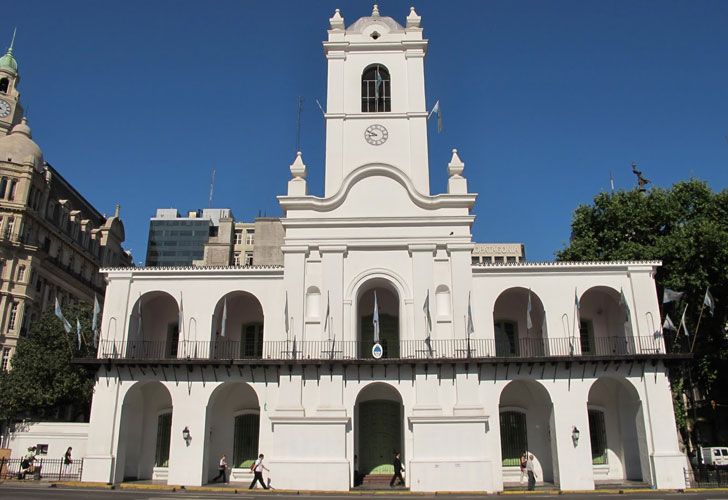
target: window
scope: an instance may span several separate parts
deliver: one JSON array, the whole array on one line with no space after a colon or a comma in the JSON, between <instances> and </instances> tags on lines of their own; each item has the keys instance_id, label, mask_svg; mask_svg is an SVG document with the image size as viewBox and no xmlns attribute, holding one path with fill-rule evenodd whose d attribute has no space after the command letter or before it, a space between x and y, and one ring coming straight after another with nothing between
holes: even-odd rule
<instances>
[{"instance_id":1,"label":"window","mask_svg":"<svg viewBox=\"0 0 728 500\"><path fill-rule=\"evenodd\" d=\"M9 89L9 79L7 78L3 78L1 79L0 80L0 92L7 94Z\"/></svg>"},{"instance_id":2,"label":"window","mask_svg":"<svg viewBox=\"0 0 728 500\"><path fill-rule=\"evenodd\" d=\"M13 180L10 182L10 186L8 196L8 200L13 201L15 198L17 184L17 180Z\"/></svg>"},{"instance_id":3,"label":"window","mask_svg":"<svg viewBox=\"0 0 728 500\"><path fill-rule=\"evenodd\" d=\"M0 370L5 371L7 371L9 366L10 357L10 353L11 349L8 347L4 347L2 353L2 359L0 367Z\"/></svg>"},{"instance_id":4,"label":"window","mask_svg":"<svg viewBox=\"0 0 728 500\"><path fill-rule=\"evenodd\" d=\"M253 245L254 243L254 230L250 229L249 229L247 230L246 231L246 242L245 240L246 245Z\"/></svg>"},{"instance_id":5,"label":"window","mask_svg":"<svg viewBox=\"0 0 728 500\"><path fill-rule=\"evenodd\" d=\"M474 265L478 265L482 262L481 261L479 256L472 256L471 259L471 264Z\"/></svg>"},{"instance_id":6,"label":"window","mask_svg":"<svg viewBox=\"0 0 728 500\"><path fill-rule=\"evenodd\" d=\"M238 245L242 244L243 239L243 234L242 230L236 230L235 233L235 244Z\"/></svg>"},{"instance_id":7,"label":"window","mask_svg":"<svg viewBox=\"0 0 728 500\"><path fill-rule=\"evenodd\" d=\"M243 325L241 348L241 357L244 359L258 359L262 358L263 350L263 323L253 323L251 324Z\"/></svg>"},{"instance_id":8,"label":"window","mask_svg":"<svg viewBox=\"0 0 728 500\"><path fill-rule=\"evenodd\" d=\"M169 467L169 456L171 432L172 414L171 412L167 413L164 413L158 416L158 425L156 441L155 460L155 467Z\"/></svg>"},{"instance_id":9,"label":"window","mask_svg":"<svg viewBox=\"0 0 728 500\"><path fill-rule=\"evenodd\" d=\"M8 182L8 178L3 176L0 180L0 198L5 198L5 194L7 189Z\"/></svg>"},{"instance_id":10,"label":"window","mask_svg":"<svg viewBox=\"0 0 728 500\"><path fill-rule=\"evenodd\" d=\"M7 239L11 239L13 232L15 220L14 217L9 217L7 223L4 234L4 238Z\"/></svg>"},{"instance_id":11,"label":"window","mask_svg":"<svg viewBox=\"0 0 728 500\"><path fill-rule=\"evenodd\" d=\"M504 411L500 413L500 430L501 438L502 466L520 466L520 456L528 450L526 413L519 411Z\"/></svg>"},{"instance_id":12,"label":"window","mask_svg":"<svg viewBox=\"0 0 728 500\"><path fill-rule=\"evenodd\" d=\"M253 253L251 252L246 252L245 255L245 266L252 266L253 264Z\"/></svg>"},{"instance_id":13,"label":"window","mask_svg":"<svg viewBox=\"0 0 728 500\"><path fill-rule=\"evenodd\" d=\"M18 269L18 273L17 280L18 282L22 282L25 276L26 267L24 265L20 265Z\"/></svg>"},{"instance_id":14,"label":"window","mask_svg":"<svg viewBox=\"0 0 728 500\"><path fill-rule=\"evenodd\" d=\"M235 252L234 255L234 265L237 266L241 266L241 253L239 252Z\"/></svg>"},{"instance_id":15,"label":"window","mask_svg":"<svg viewBox=\"0 0 728 500\"><path fill-rule=\"evenodd\" d=\"M603 411L590 409L588 411L589 427L591 444L592 458L593 465L601 465L607 463L607 445L605 421Z\"/></svg>"},{"instance_id":16,"label":"window","mask_svg":"<svg viewBox=\"0 0 728 500\"><path fill-rule=\"evenodd\" d=\"M391 86L390 75L386 67L380 64L376 64L366 68L362 74L361 89L362 112L387 112L391 111Z\"/></svg>"},{"instance_id":17,"label":"window","mask_svg":"<svg viewBox=\"0 0 728 500\"><path fill-rule=\"evenodd\" d=\"M16 325L18 308L19 307L19 303L17 302L13 302L11 306L8 322L8 330L14 330Z\"/></svg>"},{"instance_id":18,"label":"window","mask_svg":"<svg viewBox=\"0 0 728 500\"><path fill-rule=\"evenodd\" d=\"M516 323L512 321L496 321L494 325L495 329L496 356L503 357L511 357L519 355L519 349L517 329Z\"/></svg>"},{"instance_id":19,"label":"window","mask_svg":"<svg viewBox=\"0 0 728 500\"><path fill-rule=\"evenodd\" d=\"M580 345L582 354L594 354L594 348L593 325L591 320L585 320L580 320Z\"/></svg>"},{"instance_id":20,"label":"window","mask_svg":"<svg viewBox=\"0 0 728 500\"><path fill-rule=\"evenodd\" d=\"M235 417L233 459L232 468L244 468L248 469L256 459L258 453L259 427L260 418L258 414L246 414Z\"/></svg>"}]
</instances>

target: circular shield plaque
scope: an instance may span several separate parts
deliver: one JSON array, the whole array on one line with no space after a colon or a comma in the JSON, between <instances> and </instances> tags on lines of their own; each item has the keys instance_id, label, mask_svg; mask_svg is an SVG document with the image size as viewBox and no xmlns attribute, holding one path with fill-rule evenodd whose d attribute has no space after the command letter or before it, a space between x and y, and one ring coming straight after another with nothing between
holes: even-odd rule
<instances>
[{"instance_id":1,"label":"circular shield plaque","mask_svg":"<svg viewBox=\"0 0 728 500\"><path fill-rule=\"evenodd\" d=\"M380 343L376 342L372 348L372 356L376 359L380 359L383 355L383 349Z\"/></svg>"}]
</instances>

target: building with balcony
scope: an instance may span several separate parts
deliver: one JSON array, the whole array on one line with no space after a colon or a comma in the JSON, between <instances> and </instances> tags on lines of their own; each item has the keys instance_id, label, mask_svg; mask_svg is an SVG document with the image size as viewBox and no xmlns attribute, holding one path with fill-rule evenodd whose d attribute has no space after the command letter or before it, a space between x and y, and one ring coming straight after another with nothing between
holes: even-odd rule
<instances>
[{"instance_id":1,"label":"building with balcony","mask_svg":"<svg viewBox=\"0 0 728 500\"><path fill-rule=\"evenodd\" d=\"M291 164L287 192L280 196L283 265L232 267L105 269L108 285L98 357L81 361L98 369L82 480L104 482L154 479L176 485L202 485L212 480L221 454L231 457L232 482L250 481L250 461L263 452L278 488L344 491L363 483L376 484L391 477L393 451L402 453L408 488L415 491L500 491L519 482L519 457L526 451L534 455L538 481L566 490L591 490L604 483L639 482L659 488L683 488L685 458L679 451L667 368L682 357L663 336L654 277L659 261L568 263L474 262L471 232L476 194L469 192L463 162L455 150L447 167L449 177L445 193L430 193L424 63L428 45L417 13L412 8L403 25L374 8L373 13L347 26L339 10L332 15L324 50L328 66L325 185L323 197L308 195L307 168L300 152Z\"/></svg>"},{"instance_id":2,"label":"building with balcony","mask_svg":"<svg viewBox=\"0 0 728 500\"><path fill-rule=\"evenodd\" d=\"M2 355L0 369L8 369L19 337L26 333L32 323L45 311L53 307L56 297L62 305L69 302L82 302L93 305L95 295L103 302L106 283L98 271L101 266L128 267L132 257L120 246L125 238L124 227L119 215L119 206L112 217L104 216L76 190L57 170L44 160L40 147L33 141L30 127L24 117L17 87L20 77L12 46L0 60L0 349Z\"/></svg>"}]
</instances>

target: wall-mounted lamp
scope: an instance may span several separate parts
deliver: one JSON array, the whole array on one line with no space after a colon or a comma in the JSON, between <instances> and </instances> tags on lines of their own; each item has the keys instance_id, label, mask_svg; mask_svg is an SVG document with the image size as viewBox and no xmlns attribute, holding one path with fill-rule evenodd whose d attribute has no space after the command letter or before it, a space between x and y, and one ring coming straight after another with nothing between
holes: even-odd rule
<instances>
[{"instance_id":1,"label":"wall-mounted lamp","mask_svg":"<svg viewBox=\"0 0 728 500\"><path fill-rule=\"evenodd\" d=\"M186 425L182 432L182 436L184 441L185 441L187 446L189 446L192 438L189 430L187 426Z\"/></svg>"},{"instance_id":2,"label":"wall-mounted lamp","mask_svg":"<svg viewBox=\"0 0 728 500\"><path fill-rule=\"evenodd\" d=\"M573 426L572 433L572 439L574 447L576 447L578 443L580 435L580 433L579 429L575 426Z\"/></svg>"}]
</instances>

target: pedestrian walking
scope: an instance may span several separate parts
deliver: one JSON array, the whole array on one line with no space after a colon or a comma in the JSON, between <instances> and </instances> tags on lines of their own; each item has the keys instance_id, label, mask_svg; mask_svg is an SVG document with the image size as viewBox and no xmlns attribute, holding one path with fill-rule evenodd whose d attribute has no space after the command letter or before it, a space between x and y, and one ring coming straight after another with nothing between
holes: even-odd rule
<instances>
[{"instance_id":1,"label":"pedestrian walking","mask_svg":"<svg viewBox=\"0 0 728 500\"><path fill-rule=\"evenodd\" d=\"M402 473L404 469L402 465L399 452L395 452L393 462L394 474L390 482L390 487L394 487L395 480L398 479L399 481L399 485L404 485L405 483L403 478Z\"/></svg>"},{"instance_id":2,"label":"pedestrian walking","mask_svg":"<svg viewBox=\"0 0 728 500\"><path fill-rule=\"evenodd\" d=\"M521 455L519 464L520 466L520 481L521 485L524 481L524 478L526 475L527 453L525 452Z\"/></svg>"},{"instance_id":3,"label":"pedestrian walking","mask_svg":"<svg viewBox=\"0 0 728 500\"><path fill-rule=\"evenodd\" d=\"M227 483L226 471L228 466L226 459L226 455L223 454L219 460L218 469L218 475L211 482L217 482L221 477L223 482L223 483Z\"/></svg>"},{"instance_id":4,"label":"pedestrian walking","mask_svg":"<svg viewBox=\"0 0 728 500\"><path fill-rule=\"evenodd\" d=\"M535 488L536 479L534 457L532 454L529 454L526 464L526 469L528 477L528 490L532 492Z\"/></svg>"},{"instance_id":5,"label":"pedestrian walking","mask_svg":"<svg viewBox=\"0 0 728 500\"><path fill-rule=\"evenodd\" d=\"M69 475L70 471L71 464L73 463L72 454L72 447L68 447L67 451L65 452L63 460L64 470L64 475Z\"/></svg>"},{"instance_id":6,"label":"pedestrian walking","mask_svg":"<svg viewBox=\"0 0 728 500\"><path fill-rule=\"evenodd\" d=\"M253 489L258 481L262 487L267 490L268 488L264 481L263 476L263 470L269 471L269 469L263 464L264 454L260 454L258 458L255 462L251 467L251 469L254 473L254 478L249 487L249 489Z\"/></svg>"}]
</instances>

